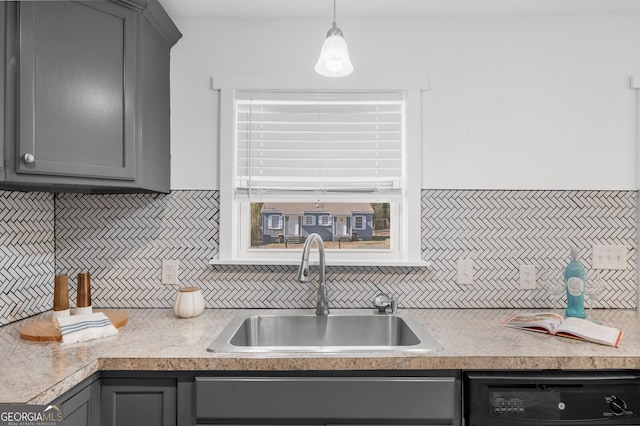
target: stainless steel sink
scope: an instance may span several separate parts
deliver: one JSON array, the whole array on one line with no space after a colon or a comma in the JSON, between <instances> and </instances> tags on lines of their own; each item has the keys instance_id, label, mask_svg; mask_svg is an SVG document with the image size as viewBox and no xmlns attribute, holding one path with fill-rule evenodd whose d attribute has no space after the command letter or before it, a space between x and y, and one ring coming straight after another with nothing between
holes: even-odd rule
<instances>
[{"instance_id":1,"label":"stainless steel sink","mask_svg":"<svg viewBox=\"0 0 640 426\"><path fill-rule=\"evenodd\" d=\"M282 310L252 311L236 316L207 349L212 352L327 352L392 351L434 351L442 349L441 345L406 312L395 314L382 314L372 310L334 310L328 315L319 316L312 310Z\"/></svg>"}]
</instances>

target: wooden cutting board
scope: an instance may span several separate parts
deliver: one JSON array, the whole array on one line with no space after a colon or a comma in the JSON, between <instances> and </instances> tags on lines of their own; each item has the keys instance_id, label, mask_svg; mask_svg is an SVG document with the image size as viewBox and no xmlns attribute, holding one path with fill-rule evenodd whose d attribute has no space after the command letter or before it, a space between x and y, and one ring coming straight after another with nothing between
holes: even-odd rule
<instances>
[{"instance_id":1,"label":"wooden cutting board","mask_svg":"<svg viewBox=\"0 0 640 426\"><path fill-rule=\"evenodd\" d=\"M20 330L20 337L25 340L36 341L61 341L62 337L59 331L50 317L48 318L33 321L23 326ZM107 310L97 309L93 312L102 312L108 317L116 328L119 328L128 322L128 316L126 312L117 310Z\"/></svg>"}]
</instances>

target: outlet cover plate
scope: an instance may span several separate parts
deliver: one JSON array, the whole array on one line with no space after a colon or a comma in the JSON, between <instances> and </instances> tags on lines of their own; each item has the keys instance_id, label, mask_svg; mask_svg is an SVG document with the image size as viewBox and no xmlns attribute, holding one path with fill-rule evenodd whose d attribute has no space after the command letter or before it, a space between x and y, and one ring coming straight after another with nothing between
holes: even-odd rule
<instances>
[{"instance_id":1,"label":"outlet cover plate","mask_svg":"<svg viewBox=\"0 0 640 426\"><path fill-rule=\"evenodd\" d=\"M625 270L627 267L627 257L628 253L626 246L616 245L594 245L592 249L592 266L594 269L609 270Z\"/></svg>"},{"instance_id":2,"label":"outlet cover plate","mask_svg":"<svg viewBox=\"0 0 640 426\"><path fill-rule=\"evenodd\" d=\"M473 285L473 280L474 264L473 260L465 259L461 259L457 261L457 283L460 285Z\"/></svg>"},{"instance_id":3,"label":"outlet cover plate","mask_svg":"<svg viewBox=\"0 0 640 426\"><path fill-rule=\"evenodd\" d=\"M162 284L178 284L178 272L179 264L178 260L162 260Z\"/></svg>"},{"instance_id":4,"label":"outlet cover plate","mask_svg":"<svg viewBox=\"0 0 640 426\"><path fill-rule=\"evenodd\" d=\"M520 274L519 279L519 289L536 289L536 269L535 265L521 265L519 270Z\"/></svg>"}]
</instances>

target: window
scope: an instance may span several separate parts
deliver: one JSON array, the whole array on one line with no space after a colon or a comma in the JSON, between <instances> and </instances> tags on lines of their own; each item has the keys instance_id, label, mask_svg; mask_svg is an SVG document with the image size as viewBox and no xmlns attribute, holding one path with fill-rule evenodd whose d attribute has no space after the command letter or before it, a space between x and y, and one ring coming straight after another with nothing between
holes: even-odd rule
<instances>
[{"instance_id":1,"label":"window","mask_svg":"<svg viewBox=\"0 0 640 426\"><path fill-rule=\"evenodd\" d=\"M402 189L403 171L403 98L401 93L282 93L237 92L236 97L236 176L235 189L237 194L276 197L294 193L305 195L309 193L321 193L325 196L337 192L366 193L381 192L398 194Z\"/></svg>"},{"instance_id":2,"label":"window","mask_svg":"<svg viewBox=\"0 0 640 426\"><path fill-rule=\"evenodd\" d=\"M322 215L320 216L319 217L319 225L322 226L331 226L332 224L331 220L331 216L327 215Z\"/></svg>"},{"instance_id":3,"label":"window","mask_svg":"<svg viewBox=\"0 0 640 426\"><path fill-rule=\"evenodd\" d=\"M359 215L353 217L354 223L354 229L357 230L362 230L366 229L366 217L364 216Z\"/></svg>"},{"instance_id":4,"label":"window","mask_svg":"<svg viewBox=\"0 0 640 426\"><path fill-rule=\"evenodd\" d=\"M251 225L251 249L286 250L299 250L306 236L312 232L319 233L324 242L325 250L390 250L390 228L391 220L389 203L359 203L351 202L329 203L279 202L263 202L261 203L251 203ZM265 230L260 227L265 219L270 224L275 212L288 212L284 216L284 225L275 229L269 227ZM304 213L315 208L323 212L315 215ZM327 215L324 209L332 213ZM354 212L358 212L358 216L353 216Z\"/></svg>"},{"instance_id":5,"label":"window","mask_svg":"<svg viewBox=\"0 0 640 426\"><path fill-rule=\"evenodd\" d=\"M271 229L275 229L277 230L282 229L282 216L276 215L269 215L271 216L267 216L268 220L268 228Z\"/></svg>"},{"instance_id":6,"label":"window","mask_svg":"<svg viewBox=\"0 0 640 426\"><path fill-rule=\"evenodd\" d=\"M309 231L321 234L327 248L327 260L334 263L370 259L377 264L380 259L399 262L420 257L419 232L415 232L415 223L419 228L420 182L419 153L410 160L407 151L406 119L407 91L307 92L293 91L223 91L221 98L221 139L232 138L235 144L220 144L221 209L220 222L220 258L237 259L291 259L294 264L300 255L291 252L299 250ZM281 220L271 219L271 225L279 227L280 233L260 231L261 215L268 211L279 212ZM407 180L407 165L417 162L417 179ZM330 241L340 242L341 254L333 256ZM358 247L344 243L354 241L354 237L360 240ZM420 145L419 132L414 132L415 144ZM363 205L372 210L370 214L363 213ZM235 124L232 128L224 127L230 120ZM283 244L287 249L278 250L277 244ZM354 252L353 256L345 252L345 248ZM367 243L377 238L377 244ZM267 251L256 248L274 248Z\"/></svg>"}]
</instances>

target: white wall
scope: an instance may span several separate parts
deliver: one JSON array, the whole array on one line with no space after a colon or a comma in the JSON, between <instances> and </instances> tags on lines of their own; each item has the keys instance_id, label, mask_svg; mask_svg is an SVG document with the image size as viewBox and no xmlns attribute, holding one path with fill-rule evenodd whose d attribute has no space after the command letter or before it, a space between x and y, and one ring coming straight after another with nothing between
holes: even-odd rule
<instances>
[{"instance_id":1,"label":"white wall","mask_svg":"<svg viewBox=\"0 0 640 426\"><path fill-rule=\"evenodd\" d=\"M218 93L209 89L211 76L215 86L280 87L289 85L293 88L318 87L430 87L424 97L424 120L422 188L441 189L636 189L635 91L630 88L629 77L640 72L640 15L616 16L446 17L383 20L346 18L337 20L348 42L355 71L344 79L329 79L317 76L312 69L330 21L315 19L283 20L176 20L184 36L172 51L172 189L218 189L217 163L218 137Z\"/></svg>"}]
</instances>

